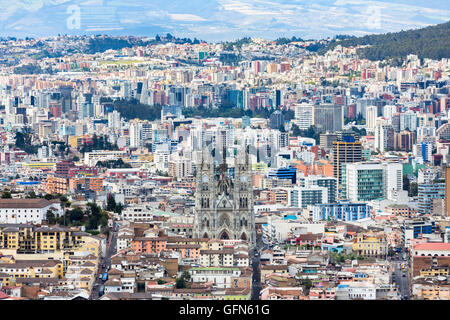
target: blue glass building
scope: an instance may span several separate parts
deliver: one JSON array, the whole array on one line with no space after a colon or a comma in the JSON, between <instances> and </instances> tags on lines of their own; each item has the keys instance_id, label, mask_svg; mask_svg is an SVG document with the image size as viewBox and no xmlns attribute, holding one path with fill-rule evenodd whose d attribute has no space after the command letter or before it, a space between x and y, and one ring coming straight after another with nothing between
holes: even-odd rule
<instances>
[{"instance_id":1,"label":"blue glass building","mask_svg":"<svg viewBox=\"0 0 450 320\"><path fill-rule=\"evenodd\" d=\"M337 203L315 205L313 209L313 221L333 220L342 221L356 221L361 219L370 218L370 210L366 202L357 203L342 201Z\"/></svg>"}]
</instances>

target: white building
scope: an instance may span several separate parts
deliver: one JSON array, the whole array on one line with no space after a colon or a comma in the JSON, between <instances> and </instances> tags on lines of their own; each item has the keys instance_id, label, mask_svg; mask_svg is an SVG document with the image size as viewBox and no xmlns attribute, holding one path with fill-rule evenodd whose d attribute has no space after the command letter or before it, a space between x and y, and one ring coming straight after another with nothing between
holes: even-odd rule
<instances>
[{"instance_id":1,"label":"white building","mask_svg":"<svg viewBox=\"0 0 450 320\"><path fill-rule=\"evenodd\" d=\"M386 120L379 118L375 126L374 132L375 134L375 144L374 148L380 152L383 152L394 149L394 129L392 125L388 124Z\"/></svg>"},{"instance_id":2,"label":"white building","mask_svg":"<svg viewBox=\"0 0 450 320\"><path fill-rule=\"evenodd\" d=\"M87 152L85 153L84 164L90 166L94 166L96 165L98 161L114 160L118 160L119 158L123 158L127 155L125 151L113 151L99 150L95 150L97 151Z\"/></svg>"},{"instance_id":3,"label":"white building","mask_svg":"<svg viewBox=\"0 0 450 320\"><path fill-rule=\"evenodd\" d=\"M44 199L0 199L0 223L17 224L24 224L29 223L36 224L40 224L46 219L48 210L52 211L55 216L60 216L63 212L59 203L54 203Z\"/></svg>"},{"instance_id":4,"label":"white building","mask_svg":"<svg viewBox=\"0 0 450 320\"><path fill-rule=\"evenodd\" d=\"M377 117L378 117L378 111L377 106L367 106L366 109L366 128L369 132L373 133L375 129Z\"/></svg>"},{"instance_id":5,"label":"white building","mask_svg":"<svg viewBox=\"0 0 450 320\"><path fill-rule=\"evenodd\" d=\"M130 206L125 209L121 214L121 219L124 220L134 222L149 222L153 221L153 215L151 211L145 206L139 205L135 205L137 206Z\"/></svg>"},{"instance_id":6,"label":"white building","mask_svg":"<svg viewBox=\"0 0 450 320\"><path fill-rule=\"evenodd\" d=\"M196 267L190 269L189 272L191 276L192 282L196 283L200 283L211 282L218 288L232 288L232 278L238 278L241 274L241 270L237 267Z\"/></svg>"},{"instance_id":7,"label":"white building","mask_svg":"<svg viewBox=\"0 0 450 320\"><path fill-rule=\"evenodd\" d=\"M300 104L295 106L295 118L294 122L301 130L308 129L313 123L313 106L310 104Z\"/></svg>"},{"instance_id":8,"label":"white building","mask_svg":"<svg viewBox=\"0 0 450 320\"><path fill-rule=\"evenodd\" d=\"M343 183L347 199L357 202L358 201L367 201L377 199L375 196L377 195L381 198L387 199L389 195L396 194L391 191L399 191L403 189L402 163L376 163L372 162L370 163L361 162L357 163L349 163L344 166L345 174L345 178Z\"/></svg>"}]
</instances>

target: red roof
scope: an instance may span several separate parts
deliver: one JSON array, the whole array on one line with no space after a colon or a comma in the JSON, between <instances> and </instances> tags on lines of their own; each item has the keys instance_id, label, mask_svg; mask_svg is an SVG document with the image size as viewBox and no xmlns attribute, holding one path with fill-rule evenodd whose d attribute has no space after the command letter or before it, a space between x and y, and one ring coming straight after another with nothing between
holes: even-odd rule
<instances>
[{"instance_id":1,"label":"red roof","mask_svg":"<svg viewBox=\"0 0 450 320\"><path fill-rule=\"evenodd\" d=\"M429 243L424 243L418 244L414 246L414 250L424 250L443 251L450 251L450 243L433 243L427 242Z\"/></svg>"},{"instance_id":2,"label":"red roof","mask_svg":"<svg viewBox=\"0 0 450 320\"><path fill-rule=\"evenodd\" d=\"M10 296L2 292L0 292L0 299L5 299L10 298Z\"/></svg>"}]
</instances>

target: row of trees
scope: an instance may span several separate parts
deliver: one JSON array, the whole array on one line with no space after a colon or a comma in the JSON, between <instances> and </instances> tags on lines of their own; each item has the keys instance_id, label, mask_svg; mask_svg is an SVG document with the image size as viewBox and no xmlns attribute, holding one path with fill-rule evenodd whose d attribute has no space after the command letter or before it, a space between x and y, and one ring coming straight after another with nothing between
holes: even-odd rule
<instances>
[{"instance_id":1,"label":"row of trees","mask_svg":"<svg viewBox=\"0 0 450 320\"><path fill-rule=\"evenodd\" d=\"M414 182L410 182L410 180L407 175L403 175L403 190L408 191L408 196L410 197L414 197L418 195L418 183Z\"/></svg>"},{"instance_id":2,"label":"row of trees","mask_svg":"<svg viewBox=\"0 0 450 320\"><path fill-rule=\"evenodd\" d=\"M91 152L94 150L117 150L119 149L117 145L111 143L107 140L106 136L98 136L94 134L92 139L92 143L84 144L81 146L80 151L82 153Z\"/></svg>"},{"instance_id":3,"label":"row of trees","mask_svg":"<svg viewBox=\"0 0 450 320\"><path fill-rule=\"evenodd\" d=\"M60 201L62 209L64 210L64 215L57 217L52 210L47 210L46 217L48 224L53 225L58 224L64 226L85 226L87 230L96 231L99 226L106 228L109 218L107 212L103 210L95 203L88 203L86 209L77 208L69 209L71 207L71 203L65 195L59 194L47 194L38 196L32 190L24 197L28 199L43 198L50 201L56 199ZM114 198L110 196L108 199L107 211L113 211L120 214L123 209L123 204L116 204ZM10 190L5 188L1 195L1 199L11 199L12 197Z\"/></svg>"},{"instance_id":4,"label":"row of trees","mask_svg":"<svg viewBox=\"0 0 450 320\"><path fill-rule=\"evenodd\" d=\"M204 118L223 117L236 118L240 118L244 116L247 116L251 118L269 118L270 116L276 109L265 107L257 109L254 111L250 109L245 110L232 105L233 104L223 104L218 108L208 108L201 106L194 108L183 108L182 114L186 117L194 117L198 116ZM283 116L284 114L286 120L290 120L294 118L294 112L291 110L282 110Z\"/></svg>"},{"instance_id":5,"label":"row of trees","mask_svg":"<svg viewBox=\"0 0 450 320\"><path fill-rule=\"evenodd\" d=\"M168 42L183 43L196 44L200 44L200 42L205 42L203 41L198 40L200 39L194 38L193 40L189 38L179 38L175 37L169 33L167 33L165 37L164 35L163 38L159 35L157 34L155 38L155 42L158 43L164 43Z\"/></svg>"},{"instance_id":6,"label":"row of trees","mask_svg":"<svg viewBox=\"0 0 450 320\"><path fill-rule=\"evenodd\" d=\"M94 38L90 38L85 49L84 48L85 53L92 54L104 52L111 49L114 50L120 50L120 49L132 47L136 45L142 45L143 41L132 38L128 39L121 39L113 37L96 37Z\"/></svg>"},{"instance_id":7,"label":"row of trees","mask_svg":"<svg viewBox=\"0 0 450 320\"><path fill-rule=\"evenodd\" d=\"M108 214L100 208L97 204L93 203L87 203L87 209L83 211L81 208L76 208L66 211L61 217L57 217L49 210L47 213L47 220L49 224L57 224L65 226L85 226L87 230L97 230L99 226L106 228L108 221Z\"/></svg>"},{"instance_id":8,"label":"row of trees","mask_svg":"<svg viewBox=\"0 0 450 320\"><path fill-rule=\"evenodd\" d=\"M358 255L352 252L347 254L342 252L341 253L335 252L330 252L329 254L330 258L332 258L335 264L336 263L341 262L341 263L346 261L347 260L364 260L364 257L360 255Z\"/></svg>"},{"instance_id":9,"label":"row of trees","mask_svg":"<svg viewBox=\"0 0 450 320\"><path fill-rule=\"evenodd\" d=\"M32 145L32 134L30 133L23 133L19 131L17 131L15 137L15 141L16 147L17 147L22 150L29 154L36 154L39 146L35 145Z\"/></svg>"},{"instance_id":10,"label":"row of trees","mask_svg":"<svg viewBox=\"0 0 450 320\"><path fill-rule=\"evenodd\" d=\"M122 210L123 210L123 206L121 203L117 204L113 195L109 194L107 198L107 206L106 210L115 212L116 213L121 214Z\"/></svg>"},{"instance_id":11,"label":"row of trees","mask_svg":"<svg viewBox=\"0 0 450 320\"><path fill-rule=\"evenodd\" d=\"M128 120L137 118L139 119L153 121L159 118L160 120L162 107L160 105L156 105L150 106L152 105L141 104L136 98L131 100L118 100L113 102L114 108L116 110L120 113L122 117L126 118Z\"/></svg>"},{"instance_id":12,"label":"row of trees","mask_svg":"<svg viewBox=\"0 0 450 320\"><path fill-rule=\"evenodd\" d=\"M252 42L251 38L249 37L245 37L234 41L228 42L224 42L223 45L223 49L229 51L233 51L235 47L236 48L239 50L244 44L248 44Z\"/></svg>"},{"instance_id":13,"label":"row of trees","mask_svg":"<svg viewBox=\"0 0 450 320\"><path fill-rule=\"evenodd\" d=\"M120 157L118 160L112 160L98 161L96 164L97 167L107 168L111 169L115 169L132 168L132 167L129 163L125 163Z\"/></svg>"},{"instance_id":14,"label":"row of trees","mask_svg":"<svg viewBox=\"0 0 450 320\"><path fill-rule=\"evenodd\" d=\"M292 124L292 131L291 135L294 136L298 136L311 138L315 139L317 146L320 142L320 132L315 126L311 126L307 129L303 130L299 129L299 128L296 124Z\"/></svg>"}]
</instances>

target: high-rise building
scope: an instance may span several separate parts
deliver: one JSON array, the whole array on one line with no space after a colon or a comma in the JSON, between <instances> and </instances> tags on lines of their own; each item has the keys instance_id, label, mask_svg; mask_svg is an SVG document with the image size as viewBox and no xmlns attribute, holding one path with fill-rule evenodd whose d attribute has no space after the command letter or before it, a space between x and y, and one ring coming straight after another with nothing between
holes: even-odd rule
<instances>
[{"instance_id":1,"label":"high-rise building","mask_svg":"<svg viewBox=\"0 0 450 320\"><path fill-rule=\"evenodd\" d=\"M120 114L118 111L114 110L113 112L108 113L108 127L114 130L119 130L120 128L120 121L121 119Z\"/></svg>"},{"instance_id":2,"label":"high-rise building","mask_svg":"<svg viewBox=\"0 0 450 320\"><path fill-rule=\"evenodd\" d=\"M341 197L353 201L367 201L379 199L385 199L389 198L393 191L401 191L403 186L402 164L398 163L375 163L362 162L358 163L351 163L345 164L345 167L342 172L342 188Z\"/></svg>"},{"instance_id":3,"label":"high-rise building","mask_svg":"<svg viewBox=\"0 0 450 320\"><path fill-rule=\"evenodd\" d=\"M431 184L419 184L418 189L418 200L419 198L418 212L421 214L432 214L433 204L433 199L445 199L446 189L446 183L433 183Z\"/></svg>"},{"instance_id":4,"label":"high-rise building","mask_svg":"<svg viewBox=\"0 0 450 320\"><path fill-rule=\"evenodd\" d=\"M295 111L295 118L294 123L302 130L308 129L313 123L313 106L310 104L298 104L300 105L295 105L294 109Z\"/></svg>"},{"instance_id":5,"label":"high-rise building","mask_svg":"<svg viewBox=\"0 0 450 320\"><path fill-rule=\"evenodd\" d=\"M337 198L337 179L333 177L317 176L311 176L313 175L305 177L299 179L300 185L302 187L310 188L316 186L323 187L327 188L328 198L327 196L328 203L332 203L336 202Z\"/></svg>"},{"instance_id":6,"label":"high-rise building","mask_svg":"<svg viewBox=\"0 0 450 320\"><path fill-rule=\"evenodd\" d=\"M131 144L129 144L131 148L138 148L142 147L142 140L143 142L142 135L142 123L139 121L130 121L129 129L130 143Z\"/></svg>"},{"instance_id":7,"label":"high-rise building","mask_svg":"<svg viewBox=\"0 0 450 320\"><path fill-rule=\"evenodd\" d=\"M354 203L346 201L339 201L341 202L330 204L319 204L313 207L313 221L335 220L338 221L356 221L361 219L370 218L370 212L369 208L365 202Z\"/></svg>"},{"instance_id":8,"label":"high-rise building","mask_svg":"<svg viewBox=\"0 0 450 320\"><path fill-rule=\"evenodd\" d=\"M375 128L375 150L378 150L379 152L383 152L391 150L394 150L394 130L393 126L383 121L383 122L377 124Z\"/></svg>"},{"instance_id":9,"label":"high-rise building","mask_svg":"<svg viewBox=\"0 0 450 320\"><path fill-rule=\"evenodd\" d=\"M278 111L273 112L270 117L270 128L272 129L276 129L278 130L284 123L284 116L280 110L276 110Z\"/></svg>"},{"instance_id":10,"label":"high-rise building","mask_svg":"<svg viewBox=\"0 0 450 320\"><path fill-rule=\"evenodd\" d=\"M416 132L404 131L403 132L397 133L394 134L394 148L395 150L408 151L412 151L413 146L416 142Z\"/></svg>"},{"instance_id":11,"label":"high-rise building","mask_svg":"<svg viewBox=\"0 0 450 320\"><path fill-rule=\"evenodd\" d=\"M293 188L290 192L290 206L298 208L305 208L310 205L322 204L323 203L328 203L328 189L324 187L313 186L311 187L307 187Z\"/></svg>"},{"instance_id":12,"label":"high-rise building","mask_svg":"<svg viewBox=\"0 0 450 320\"><path fill-rule=\"evenodd\" d=\"M343 164L347 163L351 163L358 162L362 161L362 144L353 137L343 137L343 141L337 141L333 142L333 171L334 177L338 178L338 183L341 184L342 176L342 168Z\"/></svg>"},{"instance_id":13,"label":"high-rise building","mask_svg":"<svg viewBox=\"0 0 450 320\"><path fill-rule=\"evenodd\" d=\"M367 106L366 111L366 127L367 131L372 133L375 131L376 121L376 120L378 116L378 110L377 106Z\"/></svg>"},{"instance_id":14,"label":"high-rise building","mask_svg":"<svg viewBox=\"0 0 450 320\"><path fill-rule=\"evenodd\" d=\"M313 105L313 124L319 131L326 132L324 131L334 132L342 130L343 125L344 121L344 116L343 107L338 105L330 104L323 104L319 105Z\"/></svg>"},{"instance_id":15,"label":"high-rise building","mask_svg":"<svg viewBox=\"0 0 450 320\"><path fill-rule=\"evenodd\" d=\"M400 114L400 128L399 126L400 131L407 130L412 131L416 131L417 128L418 118L416 113L412 111L408 111Z\"/></svg>"},{"instance_id":16,"label":"high-rise building","mask_svg":"<svg viewBox=\"0 0 450 320\"><path fill-rule=\"evenodd\" d=\"M383 108L383 117L389 120L390 121L392 121L392 117L394 113L397 113L397 107L394 105L385 105Z\"/></svg>"},{"instance_id":17,"label":"high-rise building","mask_svg":"<svg viewBox=\"0 0 450 320\"><path fill-rule=\"evenodd\" d=\"M446 166L445 171L445 208L444 213L445 211L446 216L450 216L450 167L448 166Z\"/></svg>"},{"instance_id":18,"label":"high-rise building","mask_svg":"<svg viewBox=\"0 0 450 320\"><path fill-rule=\"evenodd\" d=\"M326 133L324 134L320 134L320 147L323 149L332 149L333 147L333 142L337 141L338 139L338 134Z\"/></svg>"},{"instance_id":19,"label":"high-rise building","mask_svg":"<svg viewBox=\"0 0 450 320\"><path fill-rule=\"evenodd\" d=\"M250 126L250 117L246 116L243 116L242 119L242 128L245 128Z\"/></svg>"},{"instance_id":20,"label":"high-rise building","mask_svg":"<svg viewBox=\"0 0 450 320\"><path fill-rule=\"evenodd\" d=\"M413 155L417 157L421 157L425 162L431 162L432 158L433 144L431 143L427 143L424 142L413 145Z\"/></svg>"},{"instance_id":21,"label":"high-rise building","mask_svg":"<svg viewBox=\"0 0 450 320\"><path fill-rule=\"evenodd\" d=\"M383 168L377 164L365 163L347 163L343 169L342 174L342 190L341 197L344 199L348 199L352 201L368 201L383 198Z\"/></svg>"}]
</instances>

